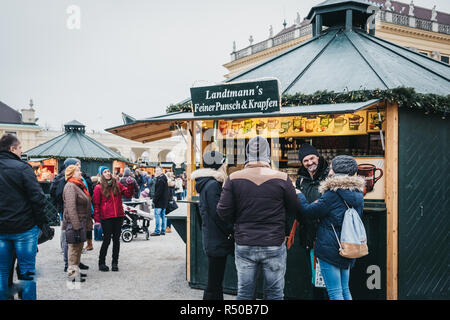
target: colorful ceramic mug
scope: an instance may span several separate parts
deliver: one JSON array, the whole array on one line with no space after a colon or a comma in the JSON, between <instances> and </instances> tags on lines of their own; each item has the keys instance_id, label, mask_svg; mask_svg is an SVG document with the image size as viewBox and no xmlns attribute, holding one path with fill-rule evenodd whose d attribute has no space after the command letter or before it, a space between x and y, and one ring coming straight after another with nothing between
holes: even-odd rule
<instances>
[{"instance_id":1,"label":"colorful ceramic mug","mask_svg":"<svg viewBox=\"0 0 450 320\"><path fill-rule=\"evenodd\" d=\"M270 129L276 129L278 125L279 121L280 120L274 119L269 119L267 123L267 127Z\"/></svg>"},{"instance_id":2,"label":"colorful ceramic mug","mask_svg":"<svg viewBox=\"0 0 450 320\"><path fill-rule=\"evenodd\" d=\"M364 122L364 117L362 117L358 115L355 115L349 118L349 129L352 130L359 130L359 126Z\"/></svg>"},{"instance_id":3,"label":"colorful ceramic mug","mask_svg":"<svg viewBox=\"0 0 450 320\"><path fill-rule=\"evenodd\" d=\"M253 126L253 121L251 120L245 120L244 123L243 129L243 133L246 133L251 131Z\"/></svg>"},{"instance_id":4,"label":"colorful ceramic mug","mask_svg":"<svg viewBox=\"0 0 450 320\"><path fill-rule=\"evenodd\" d=\"M371 164L360 164L359 166L358 164L358 169L357 174L365 179L366 185L365 192L369 192L373 191L375 184L383 175L383 170L379 168L376 168L376 166ZM378 177L376 177L376 171L379 171L380 173Z\"/></svg>"},{"instance_id":5,"label":"colorful ceramic mug","mask_svg":"<svg viewBox=\"0 0 450 320\"><path fill-rule=\"evenodd\" d=\"M316 119L307 119L305 122L305 124L306 132L311 133L309 132L313 132L316 125Z\"/></svg>"},{"instance_id":6,"label":"colorful ceramic mug","mask_svg":"<svg viewBox=\"0 0 450 320\"><path fill-rule=\"evenodd\" d=\"M290 127L291 122L288 120L286 120L281 122L281 129L279 131L280 134L284 134L287 133Z\"/></svg>"},{"instance_id":7,"label":"colorful ceramic mug","mask_svg":"<svg viewBox=\"0 0 450 320\"><path fill-rule=\"evenodd\" d=\"M343 116L339 116L335 119L334 120L334 127L336 131L341 131L347 123L349 121Z\"/></svg>"},{"instance_id":8,"label":"colorful ceramic mug","mask_svg":"<svg viewBox=\"0 0 450 320\"><path fill-rule=\"evenodd\" d=\"M296 132L300 132L304 130L303 124L302 122L302 118L294 118L293 121L293 130Z\"/></svg>"}]
</instances>

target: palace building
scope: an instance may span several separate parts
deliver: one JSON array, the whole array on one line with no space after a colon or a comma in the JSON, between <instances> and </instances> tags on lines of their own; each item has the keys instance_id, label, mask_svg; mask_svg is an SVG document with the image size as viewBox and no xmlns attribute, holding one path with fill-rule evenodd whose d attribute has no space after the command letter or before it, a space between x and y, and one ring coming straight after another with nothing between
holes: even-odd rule
<instances>
[{"instance_id":1,"label":"palace building","mask_svg":"<svg viewBox=\"0 0 450 320\"><path fill-rule=\"evenodd\" d=\"M415 6L413 0L410 4L398 1L380 0L363 1L359 0L355 2L365 2L371 5L368 9L375 13L374 20L375 27L372 32L377 37L391 42L447 64L450 58L450 13L438 11L436 7L426 8ZM297 12L297 17L293 25L288 27L286 22L283 23L284 28L274 36L272 25L269 30L269 37L263 41L253 44L253 36L249 38L250 43L247 47L237 50L234 42L231 56L231 61L223 65L230 72L224 76L230 78L262 62L312 38L316 31L310 20L313 17L306 17L302 20ZM332 5L341 0L328 0L315 6Z\"/></svg>"}]
</instances>

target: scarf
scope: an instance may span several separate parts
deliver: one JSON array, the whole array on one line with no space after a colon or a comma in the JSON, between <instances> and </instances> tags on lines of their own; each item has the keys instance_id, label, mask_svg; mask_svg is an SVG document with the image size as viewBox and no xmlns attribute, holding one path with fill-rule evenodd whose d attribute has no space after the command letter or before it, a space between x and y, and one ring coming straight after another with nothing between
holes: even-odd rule
<instances>
[{"instance_id":1,"label":"scarf","mask_svg":"<svg viewBox=\"0 0 450 320\"><path fill-rule=\"evenodd\" d=\"M67 181L70 182L71 182L75 184L81 188L90 200L90 195L88 190L87 189L85 185L81 179L77 179L72 177Z\"/></svg>"}]
</instances>

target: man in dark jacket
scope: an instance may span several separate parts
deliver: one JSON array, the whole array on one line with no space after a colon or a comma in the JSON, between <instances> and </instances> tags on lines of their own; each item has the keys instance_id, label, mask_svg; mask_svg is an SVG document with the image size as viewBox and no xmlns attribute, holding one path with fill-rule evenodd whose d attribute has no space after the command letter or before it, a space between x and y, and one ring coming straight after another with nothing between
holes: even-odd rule
<instances>
[{"instance_id":1,"label":"man in dark jacket","mask_svg":"<svg viewBox=\"0 0 450 320\"><path fill-rule=\"evenodd\" d=\"M253 299L256 282L256 272L260 264L265 280L264 294L266 299L284 299L284 280L286 268L286 251L285 240L289 232L286 222L287 213L294 215L301 208L293 185L287 174L270 169L270 145L264 137L256 136L249 141L246 147L246 154L247 158L244 169L231 174L224 185L220 200L217 207L217 213L224 220L234 224L235 230L235 258L238 277L238 294L237 299Z\"/></svg>"},{"instance_id":2,"label":"man in dark jacket","mask_svg":"<svg viewBox=\"0 0 450 320\"><path fill-rule=\"evenodd\" d=\"M203 247L208 259L208 280L207 287L204 292L203 300L223 300L223 291L222 284L224 277L225 268L228 254L232 254L234 246L233 233L233 225L225 222L218 217L216 208L222 191L222 185L226 179L226 170L227 166L224 155L219 152L211 151L204 154L203 159L203 168L195 171L191 175L191 179L195 180L195 187L200 196L199 206L202 225L202 233Z\"/></svg>"},{"instance_id":3,"label":"man in dark jacket","mask_svg":"<svg viewBox=\"0 0 450 320\"><path fill-rule=\"evenodd\" d=\"M22 298L26 300L36 300L35 265L38 237L42 225L47 222L45 211L45 196L30 165L21 160L22 151L20 142L16 136L11 134L4 134L0 140L0 300L8 299L8 281L13 255L13 249L15 247L19 269L21 273L20 277L23 281Z\"/></svg>"},{"instance_id":4,"label":"man in dark jacket","mask_svg":"<svg viewBox=\"0 0 450 320\"><path fill-rule=\"evenodd\" d=\"M161 167L157 167L155 170L155 191L153 201L154 207L155 227L155 231L150 235L153 236L165 235L166 226L165 215L165 211L167 207L169 199L169 194L168 181L166 176L163 172Z\"/></svg>"},{"instance_id":5,"label":"man in dark jacket","mask_svg":"<svg viewBox=\"0 0 450 320\"><path fill-rule=\"evenodd\" d=\"M329 173L329 167L326 161L318 152L314 147L309 144L303 144L299 149L299 160L302 164L298 176L296 183L296 188L301 191L309 203L312 203L321 197L321 195L318 189L321 182L326 179ZM303 216L299 216L299 229L298 227L299 236L298 236L300 245L306 249L306 258L308 262L311 278L313 274L313 265L311 262L311 255L313 255L313 248L316 237L319 222L317 218L312 218L301 215ZM316 300L323 300L327 299L327 296L325 288L316 288L311 282L313 293L313 298Z\"/></svg>"}]
</instances>

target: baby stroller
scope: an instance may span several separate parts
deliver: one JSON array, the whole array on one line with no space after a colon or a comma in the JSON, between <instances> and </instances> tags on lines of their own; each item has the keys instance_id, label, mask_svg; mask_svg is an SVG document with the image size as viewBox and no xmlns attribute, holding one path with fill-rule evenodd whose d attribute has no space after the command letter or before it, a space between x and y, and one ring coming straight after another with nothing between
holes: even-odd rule
<instances>
[{"instance_id":1,"label":"baby stroller","mask_svg":"<svg viewBox=\"0 0 450 320\"><path fill-rule=\"evenodd\" d=\"M152 219L151 214L135 207L144 202L125 202L123 203L125 217L122 227L121 237L124 242L132 242L133 238L137 238L138 234L145 234L147 241L150 237L149 227Z\"/></svg>"}]
</instances>

